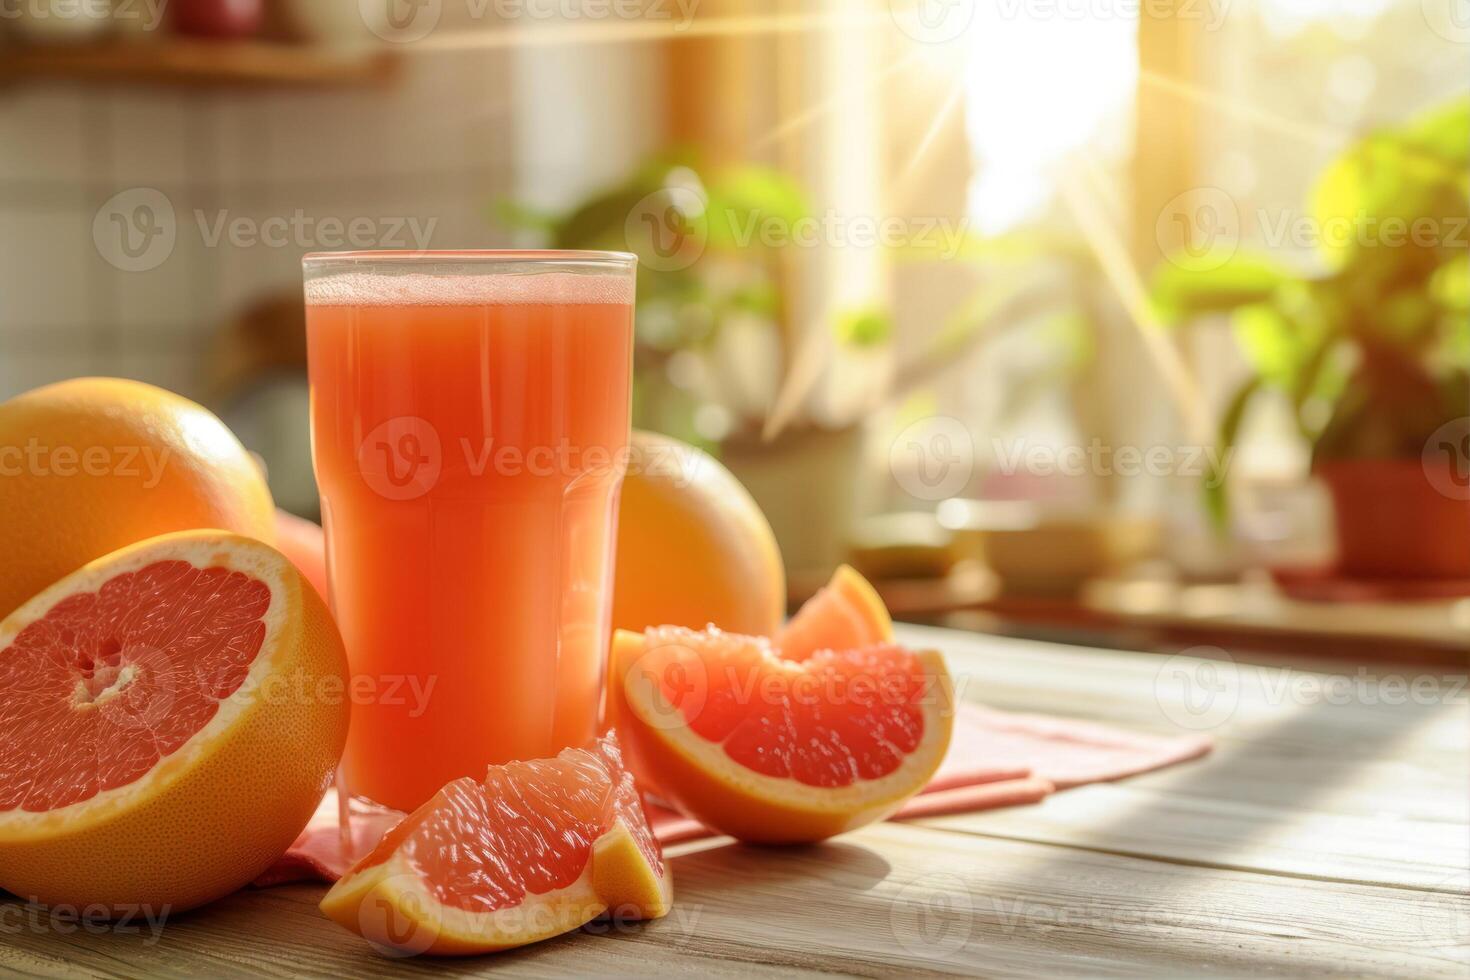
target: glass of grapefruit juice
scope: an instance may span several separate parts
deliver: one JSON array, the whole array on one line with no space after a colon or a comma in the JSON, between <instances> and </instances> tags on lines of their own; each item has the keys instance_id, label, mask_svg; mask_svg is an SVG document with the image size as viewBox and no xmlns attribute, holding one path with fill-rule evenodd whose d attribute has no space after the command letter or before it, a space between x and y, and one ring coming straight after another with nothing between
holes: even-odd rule
<instances>
[{"instance_id":1,"label":"glass of grapefruit juice","mask_svg":"<svg viewBox=\"0 0 1470 980\"><path fill-rule=\"evenodd\" d=\"M326 532L331 605L346 644L352 671L352 721L338 783L351 797L411 811L454 777L483 777L487 765L550 756L596 735L608 631L615 524L629 436L635 257L621 252L325 252L304 258L314 463Z\"/></svg>"}]
</instances>

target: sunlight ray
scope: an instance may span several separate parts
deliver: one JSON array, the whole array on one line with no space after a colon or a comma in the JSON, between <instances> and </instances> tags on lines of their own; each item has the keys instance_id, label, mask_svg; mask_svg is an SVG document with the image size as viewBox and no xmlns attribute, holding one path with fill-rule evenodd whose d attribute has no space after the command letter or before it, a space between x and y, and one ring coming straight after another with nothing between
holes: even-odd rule
<instances>
[{"instance_id":1,"label":"sunlight ray","mask_svg":"<svg viewBox=\"0 0 1470 980\"><path fill-rule=\"evenodd\" d=\"M893 202L904 202L908 200L908 193L911 183L919 171L921 164L946 121L960 103L965 93L965 74L961 71L957 71L949 92L934 114L926 130L900 171L894 182Z\"/></svg>"},{"instance_id":2,"label":"sunlight ray","mask_svg":"<svg viewBox=\"0 0 1470 980\"><path fill-rule=\"evenodd\" d=\"M1140 83L1151 85L1184 98L1196 101L1210 108L1277 133L1314 145L1334 149L1340 146L1350 134L1342 130L1298 121L1281 116L1240 99L1233 98L1168 76L1148 69L1139 68Z\"/></svg>"},{"instance_id":3,"label":"sunlight ray","mask_svg":"<svg viewBox=\"0 0 1470 980\"><path fill-rule=\"evenodd\" d=\"M780 122L770 130L753 141L751 148L753 152L762 150L778 140L800 129L825 115L856 94L868 94L894 74L910 65L921 57L923 53L915 51L890 63L860 86L844 87L825 99Z\"/></svg>"},{"instance_id":4,"label":"sunlight ray","mask_svg":"<svg viewBox=\"0 0 1470 980\"><path fill-rule=\"evenodd\" d=\"M1075 219L1086 241L1144 343L1145 348L1164 380L1166 387L1177 406L1189 437L1202 445L1213 444L1213 430L1201 388L1183 357L1170 340L1165 326L1154 311L1143 280L1115 226L1093 198L1106 183L1095 164L1083 154L1077 158L1086 183L1068 168L1060 170L1058 184L1061 195Z\"/></svg>"}]
</instances>

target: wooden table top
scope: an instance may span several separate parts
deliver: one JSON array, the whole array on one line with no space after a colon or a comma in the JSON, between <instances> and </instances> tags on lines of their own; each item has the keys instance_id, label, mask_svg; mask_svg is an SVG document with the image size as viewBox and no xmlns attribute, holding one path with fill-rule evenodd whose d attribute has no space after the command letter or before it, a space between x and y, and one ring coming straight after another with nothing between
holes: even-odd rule
<instances>
[{"instance_id":1,"label":"wooden table top","mask_svg":"<svg viewBox=\"0 0 1470 980\"><path fill-rule=\"evenodd\" d=\"M1119 782L1063 791L1036 805L873 826L816 847L760 850L716 840L671 849L677 906L664 921L576 933L507 954L467 960L386 960L318 913L319 885L243 891L199 911L168 919L158 933L61 931L14 903L0 904L0 974L108 977L518 975L908 975L923 973L1014 977L1262 974L1464 978L1470 970L1470 700L1463 673L1371 676L1348 664L1339 675L1066 647L917 627L900 627L903 641L944 649L967 696L1001 708L1059 713L1157 732L1210 729L1220 742L1210 758Z\"/></svg>"}]
</instances>

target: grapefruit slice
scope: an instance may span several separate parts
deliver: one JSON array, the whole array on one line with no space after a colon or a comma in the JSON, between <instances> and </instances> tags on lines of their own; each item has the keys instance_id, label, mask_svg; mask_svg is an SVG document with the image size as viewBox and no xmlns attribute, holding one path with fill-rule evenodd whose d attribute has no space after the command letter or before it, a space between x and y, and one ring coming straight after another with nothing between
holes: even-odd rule
<instances>
[{"instance_id":1,"label":"grapefruit slice","mask_svg":"<svg viewBox=\"0 0 1470 980\"><path fill-rule=\"evenodd\" d=\"M189 531L153 538L93 561L20 606L0 627L0 888L43 903L175 911L210 901L251 881L289 847L320 801L344 745L348 718L343 644L324 604L286 557L263 543L221 531Z\"/></svg>"},{"instance_id":2,"label":"grapefruit slice","mask_svg":"<svg viewBox=\"0 0 1470 980\"><path fill-rule=\"evenodd\" d=\"M624 767L616 736L611 732L588 748L563 750L556 758L491 766L485 780L455 779L391 830L373 850L350 869L320 902L328 916L389 955L486 953L527 944L568 932L609 911L623 919L651 919L668 914L672 884L631 774Z\"/></svg>"},{"instance_id":3,"label":"grapefruit slice","mask_svg":"<svg viewBox=\"0 0 1470 980\"><path fill-rule=\"evenodd\" d=\"M807 600L775 638L775 646L787 659L802 660L819 650L849 650L891 642L893 635L891 618L884 603L870 583L851 567L844 565L839 567L828 584Z\"/></svg>"},{"instance_id":4,"label":"grapefruit slice","mask_svg":"<svg viewBox=\"0 0 1470 980\"><path fill-rule=\"evenodd\" d=\"M940 654L933 651L914 652L889 644L844 651L821 649L800 661L786 659L764 638L739 636L711 628L699 632L677 627L661 627L638 634L620 630L613 639L611 691L623 694L617 710L624 723L631 765L638 778L689 815L726 834L752 842L790 843L820 840L889 816L930 780L949 746L954 714L952 682Z\"/></svg>"}]
</instances>

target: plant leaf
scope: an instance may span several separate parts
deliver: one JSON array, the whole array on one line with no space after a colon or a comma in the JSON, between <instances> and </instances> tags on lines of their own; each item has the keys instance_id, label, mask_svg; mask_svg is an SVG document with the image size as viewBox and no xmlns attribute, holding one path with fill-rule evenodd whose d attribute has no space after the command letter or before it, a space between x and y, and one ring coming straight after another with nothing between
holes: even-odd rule
<instances>
[{"instance_id":1,"label":"plant leaf","mask_svg":"<svg viewBox=\"0 0 1470 980\"><path fill-rule=\"evenodd\" d=\"M1292 272L1276 261L1265 256L1243 253L1237 255L1220 267L1206 270L1189 268L1185 265L1168 262L1161 263L1153 276L1150 294L1156 310L1164 322L1176 324L1207 313L1231 311L1243 306L1267 302L1281 286L1296 279Z\"/></svg>"},{"instance_id":2,"label":"plant leaf","mask_svg":"<svg viewBox=\"0 0 1470 980\"><path fill-rule=\"evenodd\" d=\"M510 230L527 230L540 232L548 236L553 235L558 223L558 216L553 213L508 199L502 198L491 203L490 216L493 223Z\"/></svg>"},{"instance_id":3,"label":"plant leaf","mask_svg":"<svg viewBox=\"0 0 1470 980\"><path fill-rule=\"evenodd\" d=\"M1267 383L1289 391L1295 389L1300 369L1306 360L1293 324L1286 314L1275 305L1255 304L1236 311L1232 323L1237 342L1256 373Z\"/></svg>"},{"instance_id":4,"label":"plant leaf","mask_svg":"<svg viewBox=\"0 0 1470 980\"><path fill-rule=\"evenodd\" d=\"M850 347L864 349L879 347L891 341L893 333L892 319L887 311L879 308L862 308L848 311L839 315L834 324L835 334L839 342Z\"/></svg>"},{"instance_id":5,"label":"plant leaf","mask_svg":"<svg viewBox=\"0 0 1470 980\"><path fill-rule=\"evenodd\" d=\"M1215 458L1222 462L1232 458L1244 417L1252 399L1262 387L1262 378L1254 377L1247 381L1233 394L1222 417L1218 438L1218 454ZM1213 470L1207 475L1203 488L1206 508L1217 531L1224 531L1228 526L1231 503L1227 471Z\"/></svg>"}]
</instances>

